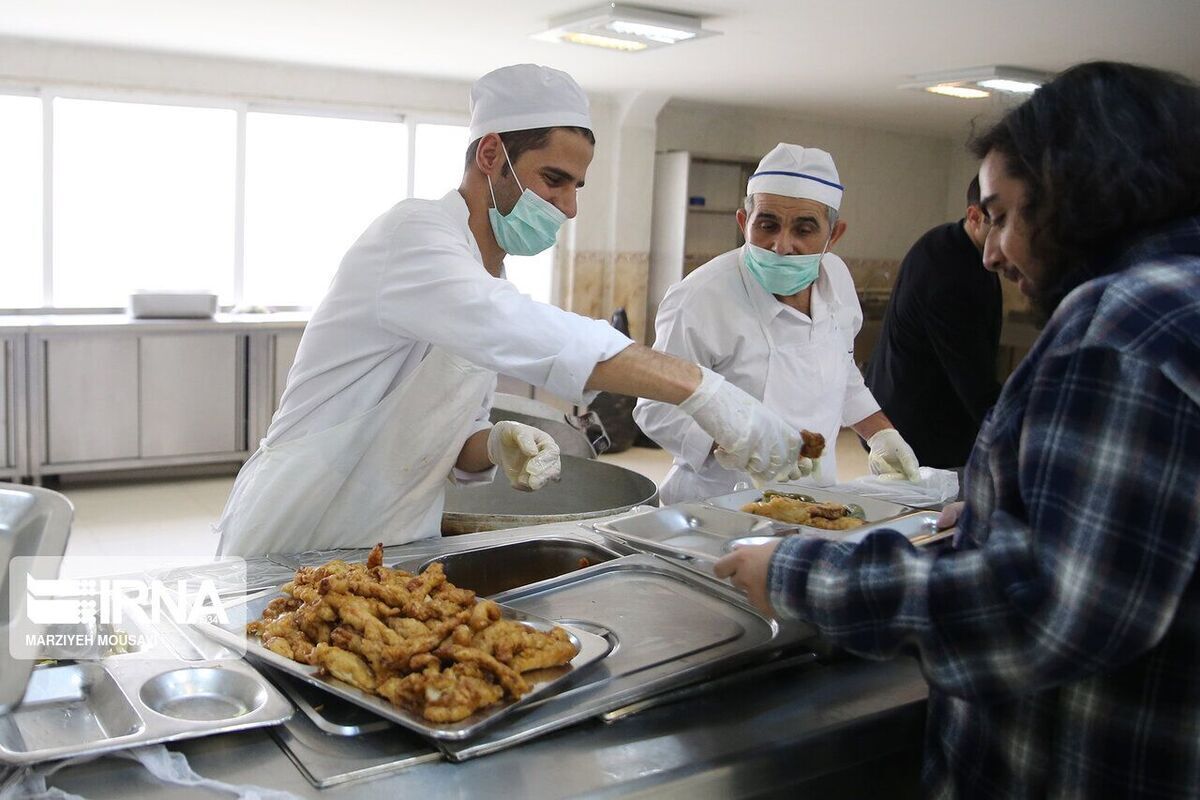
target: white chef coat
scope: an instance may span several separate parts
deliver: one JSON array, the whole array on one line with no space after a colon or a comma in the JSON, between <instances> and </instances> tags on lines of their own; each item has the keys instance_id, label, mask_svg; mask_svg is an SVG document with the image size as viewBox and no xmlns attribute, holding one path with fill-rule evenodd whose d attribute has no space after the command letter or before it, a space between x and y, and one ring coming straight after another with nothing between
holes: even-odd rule
<instances>
[{"instance_id":1,"label":"white chef coat","mask_svg":"<svg viewBox=\"0 0 1200 800\"><path fill-rule=\"evenodd\" d=\"M588 318L531 300L506 280L492 277L483 266L481 253L469 228L467 203L453 190L439 200L404 200L374 221L347 252L326 295L306 327L278 409L260 447L261 452L312 439L373 411L413 373L434 346L483 370L510 375L579 403L595 394L583 389L596 363L613 357L633 342L603 321ZM487 428L495 380L493 376L468 434ZM265 552L290 550L286 531L279 531L277 541L252 545ZM491 479L495 468L473 475L454 468L452 477L468 482ZM236 505L237 483L223 520L239 520ZM238 477L241 484L255 466L253 457Z\"/></svg>"},{"instance_id":2,"label":"white chef coat","mask_svg":"<svg viewBox=\"0 0 1200 800\"><path fill-rule=\"evenodd\" d=\"M437 200L412 199L401 202L373 222L345 255L327 294L306 327L278 409L265 438L270 446L325 429L374 406L411 372L434 344L472 363L546 389L570 401L586 402L584 386L597 362L611 358L633 342L605 323L537 302L519 293L509 281L493 277L482 267L482 257L468 225L468 207L457 190ZM480 429L485 428L491 397L479 414Z\"/></svg>"},{"instance_id":3,"label":"white chef coat","mask_svg":"<svg viewBox=\"0 0 1200 800\"><path fill-rule=\"evenodd\" d=\"M810 317L784 304L760 286L745 267L740 248L720 255L697 269L668 291L657 312L655 349L707 366L757 399L764 400L772 341L777 352L791 343L814 341L832 326L838 335L827 338L827 346L837 350L829 356L845 360L846 368L838 371L844 386L823 388L839 404L841 425L853 425L880 409L853 360L854 337L862 326L862 312L848 268L838 256L826 252L811 297ZM749 480L747 473L723 469L711 455L713 440L691 418L669 404L640 399L633 414L642 430L674 456L674 463L660 492L663 502L674 503L732 491L735 482ZM837 429L822 432L832 448ZM787 418L793 409L771 408Z\"/></svg>"}]
</instances>

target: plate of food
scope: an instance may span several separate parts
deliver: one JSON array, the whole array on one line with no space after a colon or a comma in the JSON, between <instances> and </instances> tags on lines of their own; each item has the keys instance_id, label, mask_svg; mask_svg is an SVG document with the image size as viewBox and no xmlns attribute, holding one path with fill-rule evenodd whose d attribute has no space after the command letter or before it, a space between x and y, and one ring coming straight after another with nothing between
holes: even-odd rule
<instances>
[{"instance_id":1,"label":"plate of food","mask_svg":"<svg viewBox=\"0 0 1200 800\"><path fill-rule=\"evenodd\" d=\"M205 632L226 644L246 647L247 656L328 691L407 728L436 739L464 739L550 693L584 667L603 658L612 647L607 639L569 625L559 625L475 596L475 592L448 582L439 562L434 562L417 575L383 566L381 544L361 564L335 560L316 567L302 567L277 592L251 598L247 603L247 616L255 619L242 630L209 625Z\"/></svg>"},{"instance_id":2,"label":"plate of food","mask_svg":"<svg viewBox=\"0 0 1200 800\"><path fill-rule=\"evenodd\" d=\"M868 524L894 518L914 511L910 507L876 499L828 491L820 488L785 484L771 484L761 490L751 489L711 498L703 502L710 506L747 513L788 525L812 528L824 531L849 531Z\"/></svg>"}]
</instances>

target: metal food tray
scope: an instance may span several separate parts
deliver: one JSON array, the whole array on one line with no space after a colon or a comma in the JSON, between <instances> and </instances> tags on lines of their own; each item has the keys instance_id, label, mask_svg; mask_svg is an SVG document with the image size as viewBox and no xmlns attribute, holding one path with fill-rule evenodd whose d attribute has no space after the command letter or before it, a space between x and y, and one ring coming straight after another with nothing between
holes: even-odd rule
<instances>
[{"instance_id":1,"label":"metal food tray","mask_svg":"<svg viewBox=\"0 0 1200 800\"><path fill-rule=\"evenodd\" d=\"M388 730L365 733L350 737L330 735L322 731L305 715L296 715L270 731L279 746L310 784L319 789L375 778L425 763L441 760L442 754L424 738L390 724Z\"/></svg>"},{"instance_id":2,"label":"metal food tray","mask_svg":"<svg viewBox=\"0 0 1200 800\"><path fill-rule=\"evenodd\" d=\"M730 540L760 536L778 536L797 529L760 516L737 512L699 503L684 503L593 525L595 530L620 539L633 546L665 555L714 560L727 553L725 546Z\"/></svg>"},{"instance_id":3,"label":"metal food tray","mask_svg":"<svg viewBox=\"0 0 1200 800\"><path fill-rule=\"evenodd\" d=\"M125 748L278 724L293 715L292 705L251 667L240 660L185 662L177 660L151 660L135 655L120 655L97 661L34 669L20 706L0 718L0 762L18 765L102 753Z\"/></svg>"},{"instance_id":4,"label":"metal food tray","mask_svg":"<svg viewBox=\"0 0 1200 800\"><path fill-rule=\"evenodd\" d=\"M264 667L265 675L288 696L302 712L270 731L279 745L313 787L322 788L376 777L442 758L441 753L425 739L356 705L289 675Z\"/></svg>"},{"instance_id":5,"label":"metal food tray","mask_svg":"<svg viewBox=\"0 0 1200 800\"><path fill-rule=\"evenodd\" d=\"M434 739L455 740L468 738L550 692L584 667L603 658L611 649L608 640L569 625L562 625L579 651L567 666L525 673L524 677L531 683L531 691L520 699L510 699L480 710L463 720L453 723L432 723L413 713L394 705L385 698L370 694L330 676L320 675L320 668L294 661L265 648L256 636L248 636L244 630L236 630L208 624L201 628L216 640L233 647L245 646L248 657L327 691L404 727ZM521 622L537 630L547 631L554 627L554 622L502 606L503 618ZM257 597L246 603L247 619L259 619L268 603L283 595L280 591Z\"/></svg>"},{"instance_id":6,"label":"metal food tray","mask_svg":"<svg viewBox=\"0 0 1200 800\"><path fill-rule=\"evenodd\" d=\"M438 744L451 760L459 761L498 751L564 727L684 685L710 680L743 665L758 663L772 654L782 652L813 634L811 626L783 626L762 616L732 587L653 554L639 554L620 558L496 596L498 601L532 613L564 620L597 631L613 644L613 650L603 662L509 720L466 742L442 742Z\"/></svg>"},{"instance_id":7,"label":"metal food tray","mask_svg":"<svg viewBox=\"0 0 1200 800\"><path fill-rule=\"evenodd\" d=\"M383 731L395 731L397 726L392 722L381 717L356 704L331 695L322 688L297 679L285 673L263 666L269 680L281 690L314 726L324 733L332 736L351 737Z\"/></svg>"},{"instance_id":8,"label":"metal food tray","mask_svg":"<svg viewBox=\"0 0 1200 800\"><path fill-rule=\"evenodd\" d=\"M937 524L939 512L919 511L888 520L844 531L827 531L821 530L818 538L841 542L857 543L863 540L871 533L881 530L894 530L905 536L914 546L922 547L951 538L956 532L956 528L938 529ZM758 535L729 540L725 545L725 551L729 552L739 547L766 544L781 535L785 536L797 532L799 528L791 528L782 531L775 535L765 536ZM811 535L806 527L803 535Z\"/></svg>"},{"instance_id":9,"label":"metal food tray","mask_svg":"<svg viewBox=\"0 0 1200 800\"><path fill-rule=\"evenodd\" d=\"M840 541L859 542L869 534L877 530L887 529L896 530L905 536L916 547L926 546L952 537L956 532L957 528L938 529L936 523L940 515L938 511L918 511L889 520L842 532L825 532L844 535L833 537Z\"/></svg>"},{"instance_id":10,"label":"metal food tray","mask_svg":"<svg viewBox=\"0 0 1200 800\"><path fill-rule=\"evenodd\" d=\"M740 510L745 504L761 500L764 490L788 494L798 494L810 497L816 502L828 502L846 505L856 505L863 509L866 523L873 523L893 518L914 511L912 507L868 497L828 491L819 488L789 484L771 484L762 489L749 489L707 499L702 502L708 505L733 511L740 514L749 514ZM829 533L827 529L792 525L789 527L799 527L808 532ZM761 519L771 519L760 515L751 515Z\"/></svg>"}]
</instances>

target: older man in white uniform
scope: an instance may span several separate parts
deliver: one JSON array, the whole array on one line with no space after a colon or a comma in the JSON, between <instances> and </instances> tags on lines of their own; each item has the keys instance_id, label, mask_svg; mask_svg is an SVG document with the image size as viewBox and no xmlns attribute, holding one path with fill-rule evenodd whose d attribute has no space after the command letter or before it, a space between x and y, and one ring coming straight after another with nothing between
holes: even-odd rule
<instances>
[{"instance_id":1,"label":"older man in white uniform","mask_svg":"<svg viewBox=\"0 0 1200 800\"><path fill-rule=\"evenodd\" d=\"M533 491L558 474L558 448L547 434L516 422L488 423L497 372L508 374L578 402L600 389L675 403L719 444L718 458L765 478L798 472L799 432L716 373L635 344L606 324L524 298L502 275L505 254L531 255L552 245L561 224L576 213L576 196L594 153L588 102L583 90L565 73L533 65L516 65L491 72L472 86L469 156L461 186L437 201L404 200L373 222L346 254L328 292L306 328L278 410L263 442L239 474L219 525L221 555L244 555L398 543L439 535L445 481L490 481L498 464L516 487Z\"/></svg>"},{"instance_id":2,"label":"older man in white uniform","mask_svg":"<svg viewBox=\"0 0 1200 800\"><path fill-rule=\"evenodd\" d=\"M711 368L779 414L793 427L821 433L828 443L815 478L824 485L837 481L835 441L841 426L850 426L869 443L871 472L918 480L918 461L871 396L853 359L854 339L862 324L862 313L847 266L828 249L845 233L846 223L838 218L843 189L831 156L823 150L782 143L766 155L748 182L746 204L736 215L747 244L701 266L668 291L657 312L655 349ZM754 477L713 457L714 443L703 428L673 406L649 398L639 401L634 417L645 433L675 457L660 493L664 502L673 503L726 493L739 482Z\"/></svg>"}]
</instances>

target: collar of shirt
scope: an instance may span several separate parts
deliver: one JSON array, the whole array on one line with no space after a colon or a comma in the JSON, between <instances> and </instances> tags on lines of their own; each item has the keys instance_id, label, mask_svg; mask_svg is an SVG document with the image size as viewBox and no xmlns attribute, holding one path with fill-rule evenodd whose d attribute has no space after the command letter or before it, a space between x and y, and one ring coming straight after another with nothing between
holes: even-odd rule
<instances>
[{"instance_id":1,"label":"collar of shirt","mask_svg":"<svg viewBox=\"0 0 1200 800\"><path fill-rule=\"evenodd\" d=\"M749 271L744 262L743 251L739 250L737 262L742 281L756 315L763 325L768 325L781 314L786 314L788 318L808 324L815 324L831 314L831 304L826 299L834 294L823 262L817 280L813 283L810 301L810 314L806 315L782 302L775 296L762 287Z\"/></svg>"}]
</instances>

